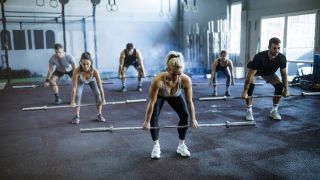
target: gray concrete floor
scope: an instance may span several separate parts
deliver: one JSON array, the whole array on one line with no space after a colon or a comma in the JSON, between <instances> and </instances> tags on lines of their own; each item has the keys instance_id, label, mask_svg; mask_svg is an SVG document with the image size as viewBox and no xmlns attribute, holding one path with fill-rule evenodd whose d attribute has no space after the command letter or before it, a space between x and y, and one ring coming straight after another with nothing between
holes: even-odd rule
<instances>
[{"instance_id":1,"label":"gray concrete floor","mask_svg":"<svg viewBox=\"0 0 320 180\"><path fill-rule=\"evenodd\" d=\"M152 144L149 132L138 130L125 131L109 133L80 133L79 129L84 128L108 126L120 127L125 126L142 126L147 103L115 105L104 105L103 113L107 120L106 124L94 121L96 113L95 107L82 107L81 112L81 122L78 126L70 124L71 119L74 115L74 110L70 108L28 112L22 112L22 107L52 105L53 97L50 90L41 87L33 89L12 89L9 85L0 93L0 179L171 179L319 179L320 159L320 114L319 109L320 97L291 97L282 100L279 109L283 119L279 121L272 120L268 117L272 102L270 98L255 99L253 109L257 127L240 127L226 128L225 127L189 129L186 142L191 153L191 158L181 158L175 152L178 142L178 137L176 129L161 129L160 134L160 141L162 152L161 160L154 160L150 159ZM209 85L194 86L194 100L197 118L199 123L221 123L227 121L244 121L245 109L244 101L239 99L223 101L211 101L201 102L196 99L200 97L211 96L212 90ZM136 92L136 80L132 79L128 81L128 93L120 93L120 83L116 80L114 85L104 85L107 101L118 101L128 99L148 98L148 88L150 84L150 79L146 80L143 93ZM177 125L178 117L166 103L160 116L160 125ZM256 87L255 94L273 95L273 87L269 84ZM65 102L69 102L70 92L70 86L65 86L60 88L62 98ZM83 103L89 103L93 102L90 89L86 88L83 95ZM241 96L242 86L231 87L233 96ZM296 94L301 93L300 89L290 88L291 93ZM205 82L205 79L194 79L193 82ZM219 92L224 93L224 86L219 86ZM237 80L240 84L244 80ZM219 79L220 83L225 80Z\"/></svg>"}]
</instances>

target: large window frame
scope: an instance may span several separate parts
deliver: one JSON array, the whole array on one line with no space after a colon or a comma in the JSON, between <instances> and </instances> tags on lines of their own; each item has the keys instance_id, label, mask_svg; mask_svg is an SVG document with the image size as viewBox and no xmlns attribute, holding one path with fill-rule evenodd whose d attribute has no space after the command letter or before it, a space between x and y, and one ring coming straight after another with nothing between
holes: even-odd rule
<instances>
[{"instance_id":1,"label":"large window frame","mask_svg":"<svg viewBox=\"0 0 320 180\"><path fill-rule=\"evenodd\" d=\"M318 11L320 10L309 10L307 11L302 11L298 12L281 14L261 17L260 24L261 31L260 32L260 37L261 41L260 46L260 51L267 50L268 41L266 43L266 39L271 37L264 37L264 25L263 21L274 18L283 18L283 36L279 35L282 42L281 47L282 45L281 50L280 52L287 56L288 65L288 69L292 68L291 69L291 72L289 69L289 75L301 75L301 74L298 70L298 68L305 67L310 67L308 68L310 69L306 68L306 72L303 74L308 74L312 72L312 70L313 56L316 50L316 39L320 36L316 34L317 21ZM293 58L289 55L288 54L288 33L290 29L288 29L289 25L289 18L291 18L296 16L300 16L302 15L314 15L314 29L310 29L313 31L313 36L314 34L313 40L312 55L308 55L312 58L302 59L297 59ZM295 67L297 69L292 69ZM293 72L297 72L298 73L293 73Z\"/></svg>"}]
</instances>

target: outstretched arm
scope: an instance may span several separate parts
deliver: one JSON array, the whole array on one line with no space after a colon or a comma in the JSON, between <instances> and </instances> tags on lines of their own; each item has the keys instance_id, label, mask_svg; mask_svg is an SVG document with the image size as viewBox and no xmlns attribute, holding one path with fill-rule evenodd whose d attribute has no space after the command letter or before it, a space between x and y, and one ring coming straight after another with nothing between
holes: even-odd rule
<instances>
[{"instance_id":1,"label":"outstretched arm","mask_svg":"<svg viewBox=\"0 0 320 180\"><path fill-rule=\"evenodd\" d=\"M93 74L97 82L98 88L100 92L101 97L101 101L100 103L101 105L105 104L105 97L103 87L101 81L100 75L98 70L94 69L94 74Z\"/></svg>"},{"instance_id":2,"label":"outstretched arm","mask_svg":"<svg viewBox=\"0 0 320 180\"><path fill-rule=\"evenodd\" d=\"M143 129L147 130L150 126L151 117L153 112L155 103L156 103L159 89L160 85L160 77L158 76L154 78L151 84L149 92L149 99L145 115L145 119L143 125Z\"/></svg>"},{"instance_id":3,"label":"outstretched arm","mask_svg":"<svg viewBox=\"0 0 320 180\"><path fill-rule=\"evenodd\" d=\"M121 80L122 76L122 73L121 72L123 69L124 62L125 56L125 54L123 50L120 54L119 61L118 76Z\"/></svg>"},{"instance_id":4,"label":"outstretched arm","mask_svg":"<svg viewBox=\"0 0 320 180\"><path fill-rule=\"evenodd\" d=\"M234 75L233 68L233 64L231 60L227 60L229 61L228 67L230 72L231 78L231 85L232 85L236 84L234 82Z\"/></svg>"},{"instance_id":5,"label":"outstretched arm","mask_svg":"<svg viewBox=\"0 0 320 180\"><path fill-rule=\"evenodd\" d=\"M210 83L208 84L212 85L213 84L213 80L215 77L215 73L217 64L217 60L214 60L211 66L211 74Z\"/></svg>"},{"instance_id":6,"label":"outstretched arm","mask_svg":"<svg viewBox=\"0 0 320 180\"><path fill-rule=\"evenodd\" d=\"M138 50L136 50L137 52L136 51L137 55L137 60L141 67L142 73L144 78L145 76L145 72L143 60L143 57L140 51Z\"/></svg>"},{"instance_id":7,"label":"outstretched arm","mask_svg":"<svg viewBox=\"0 0 320 180\"><path fill-rule=\"evenodd\" d=\"M78 68L77 68L73 71L72 80L72 84L71 99L71 106L75 107L76 105L75 101L76 99L76 94L78 82L78 77L79 79L80 72Z\"/></svg>"},{"instance_id":8,"label":"outstretched arm","mask_svg":"<svg viewBox=\"0 0 320 180\"><path fill-rule=\"evenodd\" d=\"M189 113L191 120L191 125L193 128L197 128L198 126L198 124L195 115L195 111L194 104L192 100L192 93L193 95L192 88L192 84L191 79L187 76L184 75L182 78L182 84L184 88L185 93L185 97L188 108Z\"/></svg>"},{"instance_id":9,"label":"outstretched arm","mask_svg":"<svg viewBox=\"0 0 320 180\"><path fill-rule=\"evenodd\" d=\"M48 70L46 78L44 85L46 87L48 87L50 82L50 80L52 76L53 72L55 68L55 65L54 65L50 63L49 64Z\"/></svg>"}]
</instances>

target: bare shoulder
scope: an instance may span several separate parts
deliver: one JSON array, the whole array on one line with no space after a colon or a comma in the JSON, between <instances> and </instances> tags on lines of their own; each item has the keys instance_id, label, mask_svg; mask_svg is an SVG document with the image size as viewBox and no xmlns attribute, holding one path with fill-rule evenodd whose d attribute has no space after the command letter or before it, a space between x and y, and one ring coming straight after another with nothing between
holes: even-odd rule
<instances>
[{"instance_id":1,"label":"bare shoulder","mask_svg":"<svg viewBox=\"0 0 320 180\"><path fill-rule=\"evenodd\" d=\"M93 74L95 75L99 75L99 71L95 68L93 68Z\"/></svg>"},{"instance_id":2,"label":"bare shoulder","mask_svg":"<svg viewBox=\"0 0 320 180\"><path fill-rule=\"evenodd\" d=\"M121 58L123 56L125 56L125 51L123 49L120 54Z\"/></svg>"},{"instance_id":3,"label":"bare shoulder","mask_svg":"<svg viewBox=\"0 0 320 180\"><path fill-rule=\"evenodd\" d=\"M191 79L188 75L185 74L183 74L180 76L182 85L185 87L191 86L191 82L192 84Z\"/></svg>"},{"instance_id":4,"label":"bare shoulder","mask_svg":"<svg viewBox=\"0 0 320 180\"><path fill-rule=\"evenodd\" d=\"M161 73L160 73L156 76L153 78L152 83L153 86L160 87L161 85L162 80L164 79L165 73L163 72Z\"/></svg>"},{"instance_id":5,"label":"bare shoulder","mask_svg":"<svg viewBox=\"0 0 320 180\"><path fill-rule=\"evenodd\" d=\"M233 64L232 60L228 59L227 60L227 61L229 65L233 65Z\"/></svg>"},{"instance_id":6,"label":"bare shoulder","mask_svg":"<svg viewBox=\"0 0 320 180\"><path fill-rule=\"evenodd\" d=\"M75 77L79 75L80 73L80 66L76 68L73 73L73 77Z\"/></svg>"},{"instance_id":7,"label":"bare shoulder","mask_svg":"<svg viewBox=\"0 0 320 180\"><path fill-rule=\"evenodd\" d=\"M142 52L138 49L135 49L138 54L140 54Z\"/></svg>"},{"instance_id":8,"label":"bare shoulder","mask_svg":"<svg viewBox=\"0 0 320 180\"><path fill-rule=\"evenodd\" d=\"M214 59L212 65L217 65L218 61L218 59Z\"/></svg>"}]
</instances>

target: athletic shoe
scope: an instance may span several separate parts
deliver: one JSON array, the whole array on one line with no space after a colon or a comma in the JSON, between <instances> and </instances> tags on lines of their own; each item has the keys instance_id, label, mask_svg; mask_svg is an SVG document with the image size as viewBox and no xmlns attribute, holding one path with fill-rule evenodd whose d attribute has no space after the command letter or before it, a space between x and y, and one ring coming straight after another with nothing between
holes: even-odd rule
<instances>
[{"instance_id":1,"label":"athletic shoe","mask_svg":"<svg viewBox=\"0 0 320 180\"><path fill-rule=\"evenodd\" d=\"M106 121L104 117L103 118L102 114L98 114L97 117L97 121L101 122L105 122Z\"/></svg>"},{"instance_id":2,"label":"athletic shoe","mask_svg":"<svg viewBox=\"0 0 320 180\"><path fill-rule=\"evenodd\" d=\"M126 86L123 86L122 88L122 92L126 92L127 91Z\"/></svg>"},{"instance_id":3,"label":"athletic shoe","mask_svg":"<svg viewBox=\"0 0 320 180\"><path fill-rule=\"evenodd\" d=\"M177 148L177 153L181 155L183 157L190 157L190 153L187 146L184 144L179 144Z\"/></svg>"},{"instance_id":4,"label":"athletic shoe","mask_svg":"<svg viewBox=\"0 0 320 180\"><path fill-rule=\"evenodd\" d=\"M151 153L151 158L154 159L159 159L160 157L161 152L160 149L160 145L157 144L153 146L153 149Z\"/></svg>"},{"instance_id":5,"label":"athletic shoe","mask_svg":"<svg viewBox=\"0 0 320 180\"><path fill-rule=\"evenodd\" d=\"M215 91L214 90L212 96L215 96L213 97L217 96L217 92Z\"/></svg>"},{"instance_id":6,"label":"athletic shoe","mask_svg":"<svg viewBox=\"0 0 320 180\"><path fill-rule=\"evenodd\" d=\"M249 121L254 121L254 119L252 111L247 111L246 116L246 120Z\"/></svg>"},{"instance_id":7,"label":"athletic shoe","mask_svg":"<svg viewBox=\"0 0 320 180\"><path fill-rule=\"evenodd\" d=\"M142 92L143 88L142 90L142 86L138 86L137 91Z\"/></svg>"},{"instance_id":8,"label":"athletic shoe","mask_svg":"<svg viewBox=\"0 0 320 180\"><path fill-rule=\"evenodd\" d=\"M275 120L281 120L281 117L277 110L274 110L270 111L270 117L274 119Z\"/></svg>"},{"instance_id":9,"label":"athletic shoe","mask_svg":"<svg viewBox=\"0 0 320 180\"><path fill-rule=\"evenodd\" d=\"M70 123L75 124L79 124L80 122L80 117L76 115L76 116L72 118L72 122Z\"/></svg>"},{"instance_id":10,"label":"athletic shoe","mask_svg":"<svg viewBox=\"0 0 320 180\"><path fill-rule=\"evenodd\" d=\"M226 91L225 94L225 96L231 96L231 93L228 91Z\"/></svg>"},{"instance_id":11,"label":"athletic shoe","mask_svg":"<svg viewBox=\"0 0 320 180\"><path fill-rule=\"evenodd\" d=\"M60 98L56 98L54 102L57 106L58 105L62 103L62 100Z\"/></svg>"}]
</instances>

